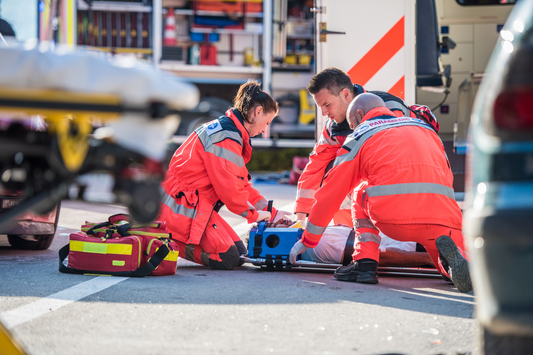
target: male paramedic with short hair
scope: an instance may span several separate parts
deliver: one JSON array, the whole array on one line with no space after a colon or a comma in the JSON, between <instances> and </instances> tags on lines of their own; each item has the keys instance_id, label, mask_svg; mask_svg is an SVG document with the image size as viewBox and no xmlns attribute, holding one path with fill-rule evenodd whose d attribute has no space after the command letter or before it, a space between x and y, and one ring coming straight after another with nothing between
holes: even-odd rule
<instances>
[{"instance_id":1,"label":"male paramedic with short hair","mask_svg":"<svg viewBox=\"0 0 533 355\"><path fill-rule=\"evenodd\" d=\"M350 126L355 131L346 140L326 177L323 185L316 194L316 202L312 208L304 234L291 250L290 257L291 263L309 247L315 247L333 216L338 210L347 193L364 181L368 183L365 189L359 191L352 207L356 226L356 244L352 263L335 270L335 276L338 280L371 283L378 283L377 271L379 258L380 231L396 240L417 242L423 245L441 274L450 278L459 291L468 292L472 290L467 261L464 256L461 211L454 198L453 179L441 140L429 124L419 119L406 117L398 118L386 107L384 101L376 95L366 93L357 96L349 106L347 114Z\"/></svg>"},{"instance_id":2,"label":"male paramedic with short hair","mask_svg":"<svg viewBox=\"0 0 533 355\"><path fill-rule=\"evenodd\" d=\"M298 181L297 194L294 210L298 220L305 220L315 202L315 195L321 183L328 165L335 157L348 136L353 132L346 119L346 111L350 103L357 96L367 91L359 84L352 84L350 77L340 69L331 67L325 69L313 76L307 87L308 92L312 95L323 116L327 116L328 118L322 133L312 152L308 163ZM414 107L422 107L417 105L409 107L401 98L383 91L370 91L383 99L387 107L398 117L416 117ZM341 205L340 210L333 216L334 224L341 223L353 227L351 212L352 190ZM430 121L434 118L431 113ZM439 129L435 119L434 123ZM429 112L429 108L425 107Z\"/></svg>"}]
</instances>

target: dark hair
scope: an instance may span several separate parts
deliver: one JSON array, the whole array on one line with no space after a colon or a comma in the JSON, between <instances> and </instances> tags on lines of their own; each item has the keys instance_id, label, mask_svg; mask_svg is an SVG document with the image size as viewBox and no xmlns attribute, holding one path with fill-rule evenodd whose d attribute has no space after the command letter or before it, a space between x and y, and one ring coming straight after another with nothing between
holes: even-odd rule
<instances>
[{"instance_id":1,"label":"dark hair","mask_svg":"<svg viewBox=\"0 0 533 355\"><path fill-rule=\"evenodd\" d=\"M241 114L245 122L253 124L254 122L250 121L249 114L251 112L258 106L262 106L265 113L275 112L277 115L279 108L277 102L267 93L263 91L257 81L250 79L240 87L233 103L233 108L238 110Z\"/></svg>"},{"instance_id":2,"label":"dark hair","mask_svg":"<svg viewBox=\"0 0 533 355\"><path fill-rule=\"evenodd\" d=\"M313 95L317 94L320 91L325 88L333 95L338 96L342 90L346 88L352 93L354 93L354 88L350 78L345 72L337 68L331 67L325 69L313 76L309 83L307 87L308 92Z\"/></svg>"}]
</instances>

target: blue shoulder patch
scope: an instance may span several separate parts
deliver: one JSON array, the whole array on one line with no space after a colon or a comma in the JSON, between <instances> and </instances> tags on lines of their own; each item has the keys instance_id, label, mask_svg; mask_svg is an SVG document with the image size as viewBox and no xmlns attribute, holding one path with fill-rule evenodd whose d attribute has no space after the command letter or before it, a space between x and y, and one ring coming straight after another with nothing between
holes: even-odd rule
<instances>
[{"instance_id":1,"label":"blue shoulder patch","mask_svg":"<svg viewBox=\"0 0 533 355\"><path fill-rule=\"evenodd\" d=\"M210 136L215 133L222 130L222 126L218 119L215 120L208 123L207 122L206 133Z\"/></svg>"}]
</instances>

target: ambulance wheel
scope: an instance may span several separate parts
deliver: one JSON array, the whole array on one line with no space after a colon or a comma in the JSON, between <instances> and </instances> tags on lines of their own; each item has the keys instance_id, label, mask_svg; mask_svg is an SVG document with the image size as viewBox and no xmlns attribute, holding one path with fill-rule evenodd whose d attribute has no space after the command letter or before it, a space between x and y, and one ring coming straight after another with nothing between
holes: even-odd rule
<instances>
[{"instance_id":1,"label":"ambulance wheel","mask_svg":"<svg viewBox=\"0 0 533 355\"><path fill-rule=\"evenodd\" d=\"M8 235L8 241L11 246L17 249L26 250L45 250L49 248L53 240L55 234L46 234L44 235L29 235L25 236L13 235Z\"/></svg>"},{"instance_id":2,"label":"ambulance wheel","mask_svg":"<svg viewBox=\"0 0 533 355\"><path fill-rule=\"evenodd\" d=\"M136 184L132 189L130 193L131 197L131 201L128 206L129 212L133 220L140 223L148 223L154 220L158 216L160 208L160 203L158 185L144 184Z\"/></svg>"},{"instance_id":3,"label":"ambulance wheel","mask_svg":"<svg viewBox=\"0 0 533 355\"><path fill-rule=\"evenodd\" d=\"M501 335L493 333L480 324L479 333L479 347L481 355L504 355L509 354L524 355L533 353L533 337L529 336L513 335Z\"/></svg>"},{"instance_id":4,"label":"ambulance wheel","mask_svg":"<svg viewBox=\"0 0 533 355\"><path fill-rule=\"evenodd\" d=\"M207 115L209 116L202 116L197 118L190 122L187 131L188 136L198 128L204 124L214 120L218 118L218 116L213 116Z\"/></svg>"}]
</instances>

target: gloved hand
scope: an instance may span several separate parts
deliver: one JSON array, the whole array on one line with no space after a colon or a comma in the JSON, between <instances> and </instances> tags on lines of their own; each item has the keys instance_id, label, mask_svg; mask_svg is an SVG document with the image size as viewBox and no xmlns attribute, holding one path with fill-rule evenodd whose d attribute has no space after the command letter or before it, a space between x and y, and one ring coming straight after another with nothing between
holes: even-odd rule
<instances>
[{"instance_id":1,"label":"gloved hand","mask_svg":"<svg viewBox=\"0 0 533 355\"><path fill-rule=\"evenodd\" d=\"M272 222L275 223L281 220L291 220L291 219L287 217L293 214L292 213L287 211L279 210L277 210L277 212Z\"/></svg>"},{"instance_id":2,"label":"gloved hand","mask_svg":"<svg viewBox=\"0 0 533 355\"><path fill-rule=\"evenodd\" d=\"M290 252L289 258L289 262L292 264L294 264L296 262L297 256L301 254L307 250L309 248L306 246L299 240L292 248Z\"/></svg>"},{"instance_id":3,"label":"gloved hand","mask_svg":"<svg viewBox=\"0 0 533 355\"><path fill-rule=\"evenodd\" d=\"M297 213L296 214L296 220L299 221L305 221L307 217L307 215L308 214L299 212Z\"/></svg>"},{"instance_id":4,"label":"gloved hand","mask_svg":"<svg viewBox=\"0 0 533 355\"><path fill-rule=\"evenodd\" d=\"M258 216L255 222L268 221L271 219L271 213L267 211L256 211L258 212Z\"/></svg>"}]
</instances>

